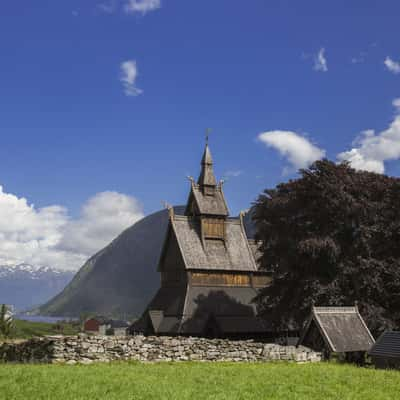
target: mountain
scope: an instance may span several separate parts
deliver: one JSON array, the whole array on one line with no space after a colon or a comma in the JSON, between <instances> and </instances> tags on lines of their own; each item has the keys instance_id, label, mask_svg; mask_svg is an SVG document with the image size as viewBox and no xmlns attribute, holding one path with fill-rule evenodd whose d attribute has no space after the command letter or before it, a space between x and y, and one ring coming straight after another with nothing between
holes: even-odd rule
<instances>
[{"instance_id":1,"label":"mountain","mask_svg":"<svg viewBox=\"0 0 400 400\"><path fill-rule=\"evenodd\" d=\"M68 286L58 295L42 306L37 311L40 315L76 317L82 314L97 314L122 317L139 317L160 286L160 275L156 270L168 223L168 210L162 210L144 218L123 232L107 246L88 260L79 271ZM178 206L174 208L176 214L181 214L185 211L183 206ZM249 227L248 232L252 229L250 220L244 220Z\"/></svg>"},{"instance_id":2,"label":"mountain","mask_svg":"<svg viewBox=\"0 0 400 400\"><path fill-rule=\"evenodd\" d=\"M43 315L76 317L82 314L99 314L111 316L130 317L135 317L140 315L153 295L159 287L160 279L157 269L158 260L168 224L168 210L162 210L144 218L123 232L107 246L88 260L78 272L68 286L58 295L37 310L39 314ZM184 212L184 207L176 207L175 212L180 213Z\"/></svg>"},{"instance_id":3,"label":"mountain","mask_svg":"<svg viewBox=\"0 0 400 400\"><path fill-rule=\"evenodd\" d=\"M17 311L23 311L44 303L58 293L70 282L74 275L73 271L62 271L46 267L39 267L26 264L21 264L14 266L0 266L0 304L6 304L13 305Z\"/></svg>"}]
</instances>

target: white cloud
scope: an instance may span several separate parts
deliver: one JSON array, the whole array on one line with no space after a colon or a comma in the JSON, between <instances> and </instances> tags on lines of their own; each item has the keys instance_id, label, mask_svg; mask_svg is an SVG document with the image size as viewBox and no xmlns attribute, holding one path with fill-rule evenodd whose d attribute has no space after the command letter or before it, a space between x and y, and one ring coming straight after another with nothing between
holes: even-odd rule
<instances>
[{"instance_id":1,"label":"white cloud","mask_svg":"<svg viewBox=\"0 0 400 400\"><path fill-rule=\"evenodd\" d=\"M230 170L226 171L223 175L228 178L229 177L238 177L242 175L243 173L243 171L241 170Z\"/></svg>"},{"instance_id":2,"label":"white cloud","mask_svg":"<svg viewBox=\"0 0 400 400\"><path fill-rule=\"evenodd\" d=\"M364 63L365 61L366 55L367 57L367 52L363 51L362 51L356 56L351 58L351 63L354 64Z\"/></svg>"},{"instance_id":3,"label":"white cloud","mask_svg":"<svg viewBox=\"0 0 400 400\"><path fill-rule=\"evenodd\" d=\"M116 5L116 0L110 0L110 1L97 4L97 8L104 13L108 14L112 14L116 10L117 4Z\"/></svg>"},{"instance_id":4,"label":"white cloud","mask_svg":"<svg viewBox=\"0 0 400 400\"><path fill-rule=\"evenodd\" d=\"M128 60L121 63L120 68L121 72L120 76L120 80L123 84L124 88L124 91L127 96L136 96L142 93L143 91L136 87L136 81L138 74L138 72L135 60Z\"/></svg>"},{"instance_id":5,"label":"white cloud","mask_svg":"<svg viewBox=\"0 0 400 400\"><path fill-rule=\"evenodd\" d=\"M400 62L397 62L390 58L391 57L386 57L386 59L384 61L385 66L386 66L389 71L395 74L399 74L400 72Z\"/></svg>"},{"instance_id":6,"label":"white cloud","mask_svg":"<svg viewBox=\"0 0 400 400\"><path fill-rule=\"evenodd\" d=\"M373 130L365 130L353 143L353 149L340 153L337 157L339 161L348 160L354 168L379 173L385 173L385 161L400 159L400 98L393 100L393 105L396 109L397 113L388 128L378 133Z\"/></svg>"},{"instance_id":7,"label":"white cloud","mask_svg":"<svg viewBox=\"0 0 400 400\"><path fill-rule=\"evenodd\" d=\"M135 198L114 192L105 192L97 194L84 204L81 217L77 219L70 218L67 209L58 205L41 208L36 208L25 199L5 192L0 185L0 265L12 265L25 262L40 266L49 266L62 269L78 269L86 259L106 245L122 231L143 217L142 208Z\"/></svg>"},{"instance_id":8,"label":"white cloud","mask_svg":"<svg viewBox=\"0 0 400 400\"><path fill-rule=\"evenodd\" d=\"M356 56L357 57L352 57L350 60L350 62L353 64L357 64L362 63L366 60L364 58Z\"/></svg>"},{"instance_id":9,"label":"white cloud","mask_svg":"<svg viewBox=\"0 0 400 400\"><path fill-rule=\"evenodd\" d=\"M63 238L60 242L59 248L75 253L93 254L103 247L125 229L143 217L142 208L140 204L135 198L115 192L102 192L89 199L82 208L81 217L68 223L63 230Z\"/></svg>"},{"instance_id":10,"label":"white cloud","mask_svg":"<svg viewBox=\"0 0 400 400\"><path fill-rule=\"evenodd\" d=\"M321 48L318 53L314 56L314 70L316 71L327 72L328 70L327 60L325 56L325 49L323 48Z\"/></svg>"},{"instance_id":11,"label":"white cloud","mask_svg":"<svg viewBox=\"0 0 400 400\"><path fill-rule=\"evenodd\" d=\"M125 5L124 9L126 13L131 14L139 13L143 15L151 11L153 11L160 8L161 6L161 0L128 0Z\"/></svg>"},{"instance_id":12,"label":"white cloud","mask_svg":"<svg viewBox=\"0 0 400 400\"><path fill-rule=\"evenodd\" d=\"M394 99L392 103L396 110L396 111L400 113L400 98L395 98L397 99Z\"/></svg>"},{"instance_id":13,"label":"white cloud","mask_svg":"<svg viewBox=\"0 0 400 400\"><path fill-rule=\"evenodd\" d=\"M325 151L317 147L304 137L292 131L285 131L278 130L274 131L270 131L259 134L257 138L268 147L271 147L277 150L282 156L286 158L290 164L294 169L305 168L315 161L324 157L325 155Z\"/></svg>"}]
</instances>

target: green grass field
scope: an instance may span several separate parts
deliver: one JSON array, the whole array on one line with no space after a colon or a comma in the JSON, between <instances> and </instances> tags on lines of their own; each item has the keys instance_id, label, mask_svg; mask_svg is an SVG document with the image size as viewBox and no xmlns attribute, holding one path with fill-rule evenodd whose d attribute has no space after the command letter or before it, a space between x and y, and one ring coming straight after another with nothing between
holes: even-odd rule
<instances>
[{"instance_id":1,"label":"green grass field","mask_svg":"<svg viewBox=\"0 0 400 400\"><path fill-rule=\"evenodd\" d=\"M15 328L13 331L11 338L20 339L26 339L30 338L34 336L57 335L61 334L66 335L72 335L77 334L79 330L78 326L67 323L52 323L34 322L22 320L14 320Z\"/></svg>"},{"instance_id":2,"label":"green grass field","mask_svg":"<svg viewBox=\"0 0 400 400\"><path fill-rule=\"evenodd\" d=\"M189 400L204 399L290 399L325 400L330 399L375 400L400 398L400 372L376 370L341 364L328 363L306 364L266 363L193 363L143 364L126 362L126 363L97 364L88 366L44 365L0 365L0 400L27 399L59 399L66 400L89 399L109 400L170 399Z\"/></svg>"}]
</instances>

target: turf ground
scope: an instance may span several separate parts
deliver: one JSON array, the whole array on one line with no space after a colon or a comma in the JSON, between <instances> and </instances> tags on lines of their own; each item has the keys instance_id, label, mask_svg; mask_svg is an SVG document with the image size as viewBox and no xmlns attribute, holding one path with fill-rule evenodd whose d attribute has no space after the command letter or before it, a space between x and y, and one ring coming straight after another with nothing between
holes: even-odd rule
<instances>
[{"instance_id":1,"label":"turf ground","mask_svg":"<svg viewBox=\"0 0 400 400\"><path fill-rule=\"evenodd\" d=\"M29 399L60 399L64 400L95 399L109 400L170 399L189 400L202 399L286 399L302 399L313 400L344 399L361 400L400 399L400 372L360 368L349 365L330 363L302 364L272 363L173 363L145 364L125 362L121 363L70 366L64 365L18 365L0 364L0 400Z\"/></svg>"},{"instance_id":2,"label":"turf ground","mask_svg":"<svg viewBox=\"0 0 400 400\"><path fill-rule=\"evenodd\" d=\"M28 339L35 336L58 335L62 334L65 335L76 335L79 331L79 324L74 324L65 322L55 323L34 322L30 321L22 320L14 320L14 329L12 330L11 339ZM0 338L0 342L5 339Z\"/></svg>"}]
</instances>

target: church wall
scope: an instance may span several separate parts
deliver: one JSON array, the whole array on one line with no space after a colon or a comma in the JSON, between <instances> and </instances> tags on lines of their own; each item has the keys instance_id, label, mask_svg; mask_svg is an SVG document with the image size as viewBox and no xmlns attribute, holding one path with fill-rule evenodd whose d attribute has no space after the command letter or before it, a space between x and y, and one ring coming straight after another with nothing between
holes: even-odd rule
<instances>
[{"instance_id":1,"label":"church wall","mask_svg":"<svg viewBox=\"0 0 400 400\"><path fill-rule=\"evenodd\" d=\"M163 257L162 263L160 268L161 272L161 282L162 286L175 286L186 285L187 281L187 276L184 264L178 244L174 233L170 230L170 234Z\"/></svg>"},{"instance_id":2,"label":"church wall","mask_svg":"<svg viewBox=\"0 0 400 400\"><path fill-rule=\"evenodd\" d=\"M249 274L235 274L225 273L195 272L191 272L191 284L194 286L236 286L249 287L251 286L251 282Z\"/></svg>"},{"instance_id":3,"label":"church wall","mask_svg":"<svg viewBox=\"0 0 400 400\"><path fill-rule=\"evenodd\" d=\"M252 278L252 283L255 288L263 288L270 285L272 281L272 280L271 276L261 275L253 275Z\"/></svg>"},{"instance_id":4,"label":"church wall","mask_svg":"<svg viewBox=\"0 0 400 400\"><path fill-rule=\"evenodd\" d=\"M190 279L191 285L196 286L221 286L244 287L252 287L259 288L267 286L271 281L270 276L260 275L253 275L249 273L233 273L211 272L190 272Z\"/></svg>"}]
</instances>

